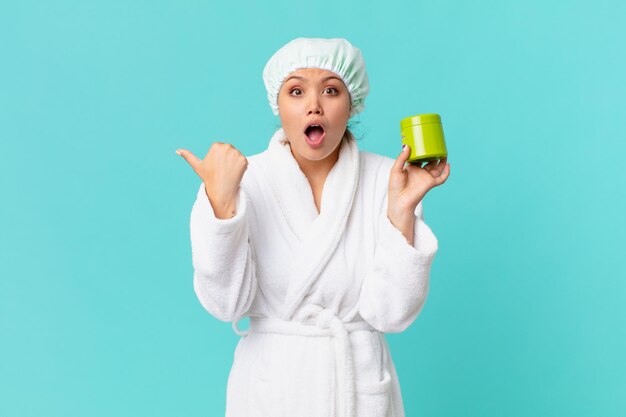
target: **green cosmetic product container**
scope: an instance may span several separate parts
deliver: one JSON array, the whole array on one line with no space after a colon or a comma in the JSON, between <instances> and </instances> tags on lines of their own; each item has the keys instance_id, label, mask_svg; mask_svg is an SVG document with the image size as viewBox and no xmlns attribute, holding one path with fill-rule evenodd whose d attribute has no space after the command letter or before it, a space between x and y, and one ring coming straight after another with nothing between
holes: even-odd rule
<instances>
[{"instance_id":1,"label":"green cosmetic product container","mask_svg":"<svg viewBox=\"0 0 626 417\"><path fill-rule=\"evenodd\" d=\"M419 164L432 161L440 160L448 155L440 116L437 114L419 114L402 119L400 123L402 143L410 146L410 155L408 159L409 163Z\"/></svg>"}]
</instances>

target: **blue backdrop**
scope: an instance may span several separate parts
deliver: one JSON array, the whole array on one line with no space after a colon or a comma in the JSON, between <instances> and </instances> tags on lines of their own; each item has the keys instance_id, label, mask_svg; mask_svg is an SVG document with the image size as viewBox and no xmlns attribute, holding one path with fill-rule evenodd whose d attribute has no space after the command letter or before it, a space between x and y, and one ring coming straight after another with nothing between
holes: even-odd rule
<instances>
[{"instance_id":1,"label":"blue backdrop","mask_svg":"<svg viewBox=\"0 0 626 417\"><path fill-rule=\"evenodd\" d=\"M237 338L230 326L205 313L193 292L189 216L200 180L174 149L185 147L203 157L213 141L231 142L247 156L262 151L280 122L268 107L261 75L266 61L280 47L295 37L345 37L364 52L372 87L363 113L355 117L360 148L394 157L400 152L399 119L418 113L441 113L452 171L446 184L431 191L424 200L425 219L440 240L426 307L406 332L387 336L400 377L407 416L623 416L626 411L626 363L625 178L621 157L625 152L626 55L624 51L626 3L618 1L412 1L224 2L105 1L2 2L0 15L0 416L220 416L224 411L226 382Z\"/></svg>"}]
</instances>

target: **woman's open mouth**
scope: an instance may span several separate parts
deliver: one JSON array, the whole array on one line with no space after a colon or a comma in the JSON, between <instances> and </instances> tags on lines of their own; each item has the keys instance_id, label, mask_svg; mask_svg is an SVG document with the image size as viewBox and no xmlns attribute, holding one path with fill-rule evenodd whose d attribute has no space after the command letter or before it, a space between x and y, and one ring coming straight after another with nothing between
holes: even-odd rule
<instances>
[{"instance_id":1,"label":"woman's open mouth","mask_svg":"<svg viewBox=\"0 0 626 417\"><path fill-rule=\"evenodd\" d=\"M321 126L317 125L310 125L305 131L306 142L312 147L317 148L321 146L323 142L325 135L325 131Z\"/></svg>"}]
</instances>

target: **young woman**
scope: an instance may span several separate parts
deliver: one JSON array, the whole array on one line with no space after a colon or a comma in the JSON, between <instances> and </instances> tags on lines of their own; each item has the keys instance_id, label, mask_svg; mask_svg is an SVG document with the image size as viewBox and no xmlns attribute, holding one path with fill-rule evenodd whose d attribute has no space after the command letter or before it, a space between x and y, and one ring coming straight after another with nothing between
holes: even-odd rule
<instances>
[{"instance_id":1,"label":"young woman","mask_svg":"<svg viewBox=\"0 0 626 417\"><path fill-rule=\"evenodd\" d=\"M451 170L445 159L422 166L404 165L411 151L407 147L394 159L360 150L346 125L350 118L361 111L370 88L361 52L344 39L298 38L286 44L271 57L262 73L271 107L283 126L274 133L266 151L246 158L231 144L214 142L203 160L186 150L178 150L202 180L191 214L191 236L195 291L203 307L216 318L231 323L240 336L228 381L226 413L228 417L324 416L395 417L404 416L399 380L383 333L403 331L415 320L427 297L430 268L439 244L423 218L422 200L429 190L445 182ZM248 331L240 331L235 324L245 316L251 317Z\"/></svg>"}]
</instances>

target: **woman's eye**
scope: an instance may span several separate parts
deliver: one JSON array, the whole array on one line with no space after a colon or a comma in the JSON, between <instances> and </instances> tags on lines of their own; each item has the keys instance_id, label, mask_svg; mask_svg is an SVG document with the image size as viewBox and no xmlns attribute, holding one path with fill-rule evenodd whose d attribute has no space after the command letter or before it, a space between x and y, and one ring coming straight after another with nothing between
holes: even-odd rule
<instances>
[{"instance_id":1,"label":"woman's eye","mask_svg":"<svg viewBox=\"0 0 626 417\"><path fill-rule=\"evenodd\" d=\"M295 95L297 96L302 95L302 90L298 88L293 88L295 89L290 90L289 94L291 95ZM337 94L338 92L338 90L334 87L327 87L324 91L326 92L330 90L332 90L331 94ZM299 92L299 94L294 94L295 92Z\"/></svg>"}]
</instances>

